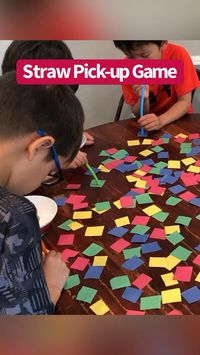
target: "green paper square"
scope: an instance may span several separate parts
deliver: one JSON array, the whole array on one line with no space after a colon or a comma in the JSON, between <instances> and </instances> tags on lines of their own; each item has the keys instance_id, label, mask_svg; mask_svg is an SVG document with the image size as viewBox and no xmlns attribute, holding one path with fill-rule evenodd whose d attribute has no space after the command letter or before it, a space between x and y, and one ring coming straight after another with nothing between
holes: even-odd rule
<instances>
[{"instance_id":1,"label":"green paper square","mask_svg":"<svg viewBox=\"0 0 200 355\"><path fill-rule=\"evenodd\" d=\"M92 179L90 185L90 187L101 188L104 186L105 182L105 180L102 180L98 179L98 185L95 179Z\"/></svg>"},{"instance_id":2,"label":"green paper square","mask_svg":"<svg viewBox=\"0 0 200 355\"><path fill-rule=\"evenodd\" d=\"M191 217L183 216L178 216L175 222L175 223L183 225L188 227L190 223L192 218Z\"/></svg>"},{"instance_id":3,"label":"green paper square","mask_svg":"<svg viewBox=\"0 0 200 355\"><path fill-rule=\"evenodd\" d=\"M133 256L137 256L140 257L141 255L141 247L138 247L134 248L124 249L123 252L125 260L132 258Z\"/></svg>"},{"instance_id":4,"label":"green paper square","mask_svg":"<svg viewBox=\"0 0 200 355\"><path fill-rule=\"evenodd\" d=\"M168 144L170 140L170 138L162 138L163 142L163 144Z\"/></svg>"},{"instance_id":5,"label":"green paper square","mask_svg":"<svg viewBox=\"0 0 200 355\"><path fill-rule=\"evenodd\" d=\"M94 256L98 254L102 249L103 251L103 247L102 247L99 245L95 243L91 243L88 248L85 249L82 253L87 256Z\"/></svg>"},{"instance_id":6,"label":"green paper square","mask_svg":"<svg viewBox=\"0 0 200 355\"><path fill-rule=\"evenodd\" d=\"M110 280L110 284L112 289L113 290L121 288L127 287L131 285L129 278L127 275L123 275L125 276L119 276L115 277Z\"/></svg>"},{"instance_id":7,"label":"green paper square","mask_svg":"<svg viewBox=\"0 0 200 355\"><path fill-rule=\"evenodd\" d=\"M110 156L110 154L104 150L102 150L99 154L99 156L107 156L105 157Z\"/></svg>"},{"instance_id":8,"label":"green paper square","mask_svg":"<svg viewBox=\"0 0 200 355\"><path fill-rule=\"evenodd\" d=\"M103 161L102 162L101 164L105 165L114 161L112 158L109 158Z\"/></svg>"},{"instance_id":9,"label":"green paper square","mask_svg":"<svg viewBox=\"0 0 200 355\"><path fill-rule=\"evenodd\" d=\"M130 232L131 233L143 235L151 228L148 226L140 225L136 225Z\"/></svg>"},{"instance_id":10,"label":"green paper square","mask_svg":"<svg viewBox=\"0 0 200 355\"><path fill-rule=\"evenodd\" d=\"M166 235L166 239L170 241L170 243L173 243L171 244L176 245L183 240L184 240L184 237L182 236L183 235L177 232L175 232L169 235Z\"/></svg>"},{"instance_id":11,"label":"green paper square","mask_svg":"<svg viewBox=\"0 0 200 355\"><path fill-rule=\"evenodd\" d=\"M166 205L175 206L180 202L183 201L181 199L176 197L171 196L167 199L166 204Z\"/></svg>"},{"instance_id":12,"label":"green paper square","mask_svg":"<svg viewBox=\"0 0 200 355\"><path fill-rule=\"evenodd\" d=\"M110 202L108 201L104 201L106 202L99 202L95 204L95 207L97 211L102 211L108 209L112 208L111 207Z\"/></svg>"},{"instance_id":13,"label":"green paper square","mask_svg":"<svg viewBox=\"0 0 200 355\"><path fill-rule=\"evenodd\" d=\"M162 169L166 167L167 166L169 165L165 162L159 161L161 162L159 162L155 164L154 163L154 167L156 167L160 169Z\"/></svg>"},{"instance_id":14,"label":"green paper square","mask_svg":"<svg viewBox=\"0 0 200 355\"><path fill-rule=\"evenodd\" d=\"M157 146L150 149L152 150L157 153L158 153L164 150L165 149L159 146Z\"/></svg>"},{"instance_id":15,"label":"green paper square","mask_svg":"<svg viewBox=\"0 0 200 355\"><path fill-rule=\"evenodd\" d=\"M186 261L188 258L192 253L191 251L181 246L179 246L171 252L170 255L172 255L181 260Z\"/></svg>"},{"instance_id":16,"label":"green paper square","mask_svg":"<svg viewBox=\"0 0 200 355\"><path fill-rule=\"evenodd\" d=\"M161 222L164 222L167 218L169 215L169 213L161 211L159 212L152 216L152 217Z\"/></svg>"},{"instance_id":17,"label":"green paper square","mask_svg":"<svg viewBox=\"0 0 200 355\"><path fill-rule=\"evenodd\" d=\"M140 161L136 160L135 159L134 164L137 164L138 169L142 167L143 165Z\"/></svg>"},{"instance_id":18,"label":"green paper square","mask_svg":"<svg viewBox=\"0 0 200 355\"><path fill-rule=\"evenodd\" d=\"M148 193L143 194L137 195L136 194L135 198L139 205L140 204L145 204L152 203L153 201L151 197Z\"/></svg>"},{"instance_id":19,"label":"green paper square","mask_svg":"<svg viewBox=\"0 0 200 355\"><path fill-rule=\"evenodd\" d=\"M67 280L64 286L64 288L65 290L70 289L80 284L80 279L78 274L74 274L76 275L70 275Z\"/></svg>"},{"instance_id":20,"label":"green paper square","mask_svg":"<svg viewBox=\"0 0 200 355\"><path fill-rule=\"evenodd\" d=\"M200 214L195 217L199 220L200 220Z\"/></svg>"},{"instance_id":21,"label":"green paper square","mask_svg":"<svg viewBox=\"0 0 200 355\"><path fill-rule=\"evenodd\" d=\"M154 175L160 175L160 173L161 169L159 168L154 168L154 167L148 172Z\"/></svg>"},{"instance_id":22,"label":"green paper square","mask_svg":"<svg viewBox=\"0 0 200 355\"><path fill-rule=\"evenodd\" d=\"M59 225L58 228L60 228L67 231L70 231L71 229L69 226L69 224L73 223L73 220L69 219L68 220Z\"/></svg>"},{"instance_id":23,"label":"green paper square","mask_svg":"<svg viewBox=\"0 0 200 355\"><path fill-rule=\"evenodd\" d=\"M117 159L123 159L124 158L129 154L126 150L122 149L112 155L112 158Z\"/></svg>"},{"instance_id":24,"label":"green paper square","mask_svg":"<svg viewBox=\"0 0 200 355\"><path fill-rule=\"evenodd\" d=\"M142 297L140 300L140 310L144 310L159 309L161 308L161 296L159 295L154 295L156 296L152 296Z\"/></svg>"},{"instance_id":25,"label":"green paper square","mask_svg":"<svg viewBox=\"0 0 200 355\"><path fill-rule=\"evenodd\" d=\"M76 301L77 300L89 303L90 304L95 296L97 292L97 290L89 287L83 286L82 287L78 293L76 297Z\"/></svg>"}]
</instances>

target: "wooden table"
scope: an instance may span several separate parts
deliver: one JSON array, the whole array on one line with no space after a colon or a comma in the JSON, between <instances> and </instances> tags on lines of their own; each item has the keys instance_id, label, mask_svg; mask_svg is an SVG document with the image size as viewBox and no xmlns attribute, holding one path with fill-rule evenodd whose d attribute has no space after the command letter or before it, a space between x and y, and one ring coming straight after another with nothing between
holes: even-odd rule
<instances>
[{"instance_id":1,"label":"wooden table","mask_svg":"<svg viewBox=\"0 0 200 355\"><path fill-rule=\"evenodd\" d=\"M75 241L73 247L81 252L93 242L102 245L105 249L98 255L108 255L108 261L99 280L84 280L83 276L87 269L80 273L81 285L63 292L57 305L56 312L60 314L93 314L88 304L76 301L75 297L82 285L88 286L97 289L98 291L92 303L102 298L109 307L111 314L125 314L127 309L139 310L139 303L133 304L121 298L124 288L112 291L109 281L112 277L127 274L132 282L139 274L144 273L150 276L153 280L145 288L142 296L155 295L166 289L160 275L169 272L165 269L149 268L148 261L150 256L168 256L175 247L170 242L159 240L162 251L141 256L146 261L138 270L129 272L120 266L124 262L123 253L117 254L108 247L119 238L108 235L107 231L115 226L114 219L128 215L131 221L135 215L144 215L141 209L149 205L138 205L133 209L123 209L119 210L115 207L100 216L94 212L92 220L86 220L85 225L105 225L104 237L84 237L84 228L75 232ZM86 194L91 209L97 201L115 201L134 186L126 180L125 175L113 170L108 174L99 172L99 177L107 181L102 189L89 187L90 177L86 176L83 169L76 170L65 172L65 181L53 187L40 187L39 193L53 198L58 195L64 195L69 196L70 191L63 190L67 183L81 183L81 189L76 192L80 194ZM88 155L89 162L95 167L104 159L98 155L101 150L113 147L127 149L130 155L135 155L147 146L127 147L127 140L136 139L138 128L137 123L132 118L115 123L109 123L88 130L95 138L95 145L84 149ZM153 195L153 199L156 205L170 214L163 224L151 218L148 224L151 228L167 225L173 225L177 215L184 215L193 217L200 213L199 208L191 205L183 201L175 207L165 205L165 201L171 194L167 189L163 197ZM200 222L194 217L189 227L180 227L185 239L179 244L193 251L191 257L185 262L179 265L194 265L192 282L180 283L181 291L198 284L194 279L194 274L197 275L200 270L198 266L192 264L192 260L198 253L194 248L200 241ZM158 138L166 131L174 136L180 133L195 133L200 132L200 114L185 115L185 117L166 127L162 131L150 133L148 138ZM67 247L57 247L58 236L63 232L57 226L72 216L72 209L70 205L60 207L53 224L44 238L47 247L62 251ZM190 305L183 299L182 303L163 304L160 310L150 310L145 314L166 314L174 309L180 310L183 314L200 314L200 301ZM180 145L170 139L170 144L162 146L170 153L170 159L179 159ZM199 186L193 186L188 189L199 196ZM157 153L151 157L157 162ZM124 238L130 240L129 232ZM132 244L131 247L140 245ZM76 273L73 269L72 274Z\"/></svg>"}]
</instances>

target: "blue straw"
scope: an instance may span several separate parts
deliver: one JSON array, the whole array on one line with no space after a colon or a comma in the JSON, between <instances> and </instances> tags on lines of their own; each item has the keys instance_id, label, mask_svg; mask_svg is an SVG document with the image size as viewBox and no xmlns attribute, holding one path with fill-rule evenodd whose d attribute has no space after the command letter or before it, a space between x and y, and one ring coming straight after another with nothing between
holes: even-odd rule
<instances>
[{"instance_id":1,"label":"blue straw","mask_svg":"<svg viewBox=\"0 0 200 355\"><path fill-rule=\"evenodd\" d=\"M142 93L140 103L140 116L141 118L144 114L144 101L145 89L145 85L142 85ZM141 135L144 135L145 133L145 131L143 127L141 127Z\"/></svg>"}]
</instances>

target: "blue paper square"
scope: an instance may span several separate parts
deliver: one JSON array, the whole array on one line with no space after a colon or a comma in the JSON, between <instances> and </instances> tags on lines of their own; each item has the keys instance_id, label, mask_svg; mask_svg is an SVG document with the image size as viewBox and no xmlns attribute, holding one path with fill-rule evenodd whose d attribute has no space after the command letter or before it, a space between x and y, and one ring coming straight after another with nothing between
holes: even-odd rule
<instances>
[{"instance_id":1,"label":"blue paper square","mask_svg":"<svg viewBox=\"0 0 200 355\"><path fill-rule=\"evenodd\" d=\"M65 203L66 199L66 197L57 197L59 198L55 197L54 200L56 202L57 206L63 206L67 203Z\"/></svg>"},{"instance_id":2,"label":"blue paper square","mask_svg":"<svg viewBox=\"0 0 200 355\"><path fill-rule=\"evenodd\" d=\"M129 231L127 228L123 227L115 227L109 231L108 230L108 234L113 235L113 236L121 238L122 237Z\"/></svg>"},{"instance_id":3,"label":"blue paper square","mask_svg":"<svg viewBox=\"0 0 200 355\"><path fill-rule=\"evenodd\" d=\"M133 287L127 287L124 292L123 291L122 298L123 298L133 303L136 303L140 297L142 295L143 291Z\"/></svg>"},{"instance_id":4,"label":"blue paper square","mask_svg":"<svg viewBox=\"0 0 200 355\"><path fill-rule=\"evenodd\" d=\"M161 151L163 152L158 153L158 158L160 159L169 158L169 153L165 151Z\"/></svg>"},{"instance_id":5,"label":"blue paper square","mask_svg":"<svg viewBox=\"0 0 200 355\"><path fill-rule=\"evenodd\" d=\"M140 266L145 263L144 262L144 261L138 257L137 256L133 256L133 257L129 259L122 264L122 267L128 270L132 270L131 271L135 270Z\"/></svg>"},{"instance_id":6,"label":"blue paper square","mask_svg":"<svg viewBox=\"0 0 200 355\"><path fill-rule=\"evenodd\" d=\"M188 202L198 207L200 207L200 198L196 197L198 198L194 198Z\"/></svg>"},{"instance_id":7,"label":"blue paper square","mask_svg":"<svg viewBox=\"0 0 200 355\"><path fill-rule=\"evenodd\" d=\"M140 235L136 234L132 237L131 242L134 243L144 243L148 240L149 234Z\"/></svg>"},{"instance_id":8,"label":"blue paper square","mask_svg":"<svg viewBox=\"0 0 200 355\"><path fill-rule=\"evenodd\" d=\"M193 286L195 287L190 288L183 292L182 293L183 298L190 304L196 302L200 300L200 290L197 286Z\"/></svg>"},{"instance_id":9,"label":"blue paper square","mask_svg":"<svg viewBox=\"0 0 200 355\"><path fill-rule=\"evenodd\" d=\"M151 242L149 243L143 244L141 247L143 255L144 254L154 252L161 250L161 248L159 244L157 243L159 242Z\"/></svg>"},{"instance_id":10,"label":"blue paper square","mask_svg":"<svg viewBox=\"0 0 200 355\"><path fill-rule=\"evenodd\" d=\"M84 279L99 279L101 275L104 268L103 266L90 266L85 275L84 274Z\"/></svg>"},{"instance_id":11,"label":"blue paper square","mask_svg":"<svg viewBox=\"0 0 200 355\"><path fill-rule=\"evenodd\" d=\"M187 189L183 187L183 186L179 184L177 185L176 185L172 187L169 188L169 191L175 194L177 194L181 193L181 192L186 190Z\"/></svg>"}]
</instances>

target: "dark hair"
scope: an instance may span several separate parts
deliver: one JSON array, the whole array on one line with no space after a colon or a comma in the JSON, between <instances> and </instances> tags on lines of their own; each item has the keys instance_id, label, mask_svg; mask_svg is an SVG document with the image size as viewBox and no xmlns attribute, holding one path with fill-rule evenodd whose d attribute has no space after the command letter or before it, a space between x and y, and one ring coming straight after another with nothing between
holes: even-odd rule
<instances>
[{"instance_id":1,"label":"dark hair","mask_svg":"<svg viewBox=\"0 0 200 355\"><path fill-rule=\"evenodd\" d=\"M121 50L125 53L129 53L134 50L135 50L140 47L144 45L153 44L155 44L160 48L163 42L163 40L115 40L113 41L115 46L115 47Z\"/></svg>"},{"instance_id":2,"label":"dark hair","mask_svg":"<svg viewBox=\"0 0 200 355\"><path fill-rule=\"evenodd\" d=\"M19 137L38 130L39 129L55 138L55 146L57 153L68 158L70 162L74 158L78 151L81 143L83 130L84 115L82 107L78 99L72 90L68 86L62 85L18 85L16 82L16 72L9 72L0 77L0 139Z\"/></svg>"},{"instance_id":3,"label":"dark hair","mask_svg":"<svg viewBox=\"0 0 200 355\"><path fill-rule=\"evenodd\" d=\"M30 41L22 40L15 40L10 44L5 53L2 64L2 72L3 74L7 72L16 70L16 64L17 60L22 59L73 59L71 52L67 45L61 40L28 40ZM79 85L70 85L71 88L75 93L78 89Z\"/></svg>"}]
</instances>

